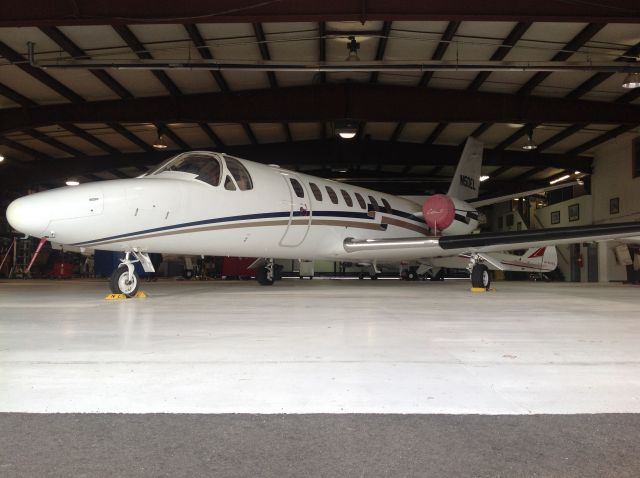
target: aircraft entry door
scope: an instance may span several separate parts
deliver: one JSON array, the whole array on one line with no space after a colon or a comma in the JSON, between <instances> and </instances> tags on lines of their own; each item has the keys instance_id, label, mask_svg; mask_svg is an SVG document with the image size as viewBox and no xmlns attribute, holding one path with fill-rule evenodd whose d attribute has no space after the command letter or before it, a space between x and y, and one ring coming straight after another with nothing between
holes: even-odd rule
<instances>
[{"instance_id":1,"label":"aircraft entry door","mask_svg":"<svg viewBox=\"0 0 640 478\"><path fill-rule=\"evenodd\" d=\"M311 201L308 188L304 184L296 175L289 173L281 176L287 185L289 196L290 213L287 228L280 242L280 246L291 247L295 247L300 245L304 240L308 234L311 222Z\"/></svg>"}]
</instances>

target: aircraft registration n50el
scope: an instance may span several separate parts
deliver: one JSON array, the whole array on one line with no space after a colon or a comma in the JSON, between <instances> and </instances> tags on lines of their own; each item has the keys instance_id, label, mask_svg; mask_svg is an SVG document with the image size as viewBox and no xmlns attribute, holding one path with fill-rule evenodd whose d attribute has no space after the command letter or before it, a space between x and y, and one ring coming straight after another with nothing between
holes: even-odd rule
<instances>
[{"instance_id":1,"label":"aircraft registration n50el","mask_svg":"<svg viewBox=\"0 0 640 478\"><path fill-rule=\"evenodd\" d=\"M376 261L415 260L427 263L448 257L465 258L474 287L489 287L488 267L508 269L511 262L519 270L548 270L556 267L545 253L527 254L524 261L492 253L516 249L535 248L564 243L634 237L640 235L640 222L514 232L471 234L477 229L480 216L470 200L477 198L483 145L471 137L467 142L448 194L431 196L421 205L399 197L232 157L222 153L198 151L179 154L138 178L89 183L37 193L17 199L7 209L8 222L18 231L37 237L47 237L51 242L81 247L125 252L125 259L111 277L112 292L133 296L137 291L139 283L133 264L139 260L145 271L154 271L148 253L259 257L257 279L264 286L274 282L273 258L309 260L320 259L365 262L375 265Z\"/></svg>"}]
</instances>

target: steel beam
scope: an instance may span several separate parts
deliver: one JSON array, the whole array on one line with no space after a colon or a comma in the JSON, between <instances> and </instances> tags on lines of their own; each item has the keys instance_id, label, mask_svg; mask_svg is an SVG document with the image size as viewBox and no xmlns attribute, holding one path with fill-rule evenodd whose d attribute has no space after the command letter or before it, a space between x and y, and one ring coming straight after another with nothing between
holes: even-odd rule
<instances>
[{"instance_id":1,"label":"steel beam","mask_svg":"<svg viewBox=\"0 0 640 478\"><path fill-rule=\"evenodd\" d=\"M577 147L566 153L568 155L578 155L583 153L605 142L615 138L620 135L629 132L639 125L636 125L622 125L599 136Z\"/></svg>"},{"instance_id":2,"label":"steel beam","mask_svg":"<svg viewBox=\"0 0 640 478\"><path fill-rule=\"evenodd\" d=\"M200 56L206 60L214 60L213 56L209 48L206 44L198 29L197 25L193 24L185 24L184 26L191 40L194 44ZM210 71L213 77L218 86L221 91L229 91L230 89L222 73L218 71Z\"/></svg>"},{"instance_id":3,"label":"steel beam","mask_svg":"<svg viewBox=\"0 0 640 478\"><path fill-rule=\"evenodd\" d=\"M154 23L213 23L355 21L364 22L368 20L431 21L516 21L640 23L640 8L636 0L612 0L599 2L542 0L533 1L494 0L490 2L451 0L404 0L400 3L386 0L325 0L321 3L314 0L292 0L256 2L252 0L219 0L213 3L208 0L194 0L179 2L160 2L149 0L111 0L107 2L97 2L93 0L75 0L71 2L53 2L49 0L33 0L29 2L5 2L0 5L0 27L17 27L51 25L88 25Z\"/></svg>"},{"instance_id":4,"label":"steel beam","mask_svg":"<svg viewBox=\"0 0 640 478\"><path fill-rule=\"evenodd\" d=\"M230 154L266 164L278 164L284 167L305 165L332 166L376 165L380 163L414 166L422 165L435 166L451 166L457 164L460 156L460 148L452 146L440 146L411 143L394 143L378 141L362 141L350 142L320 139L320 140L226 147L224 151ZM0 176L0 186L17 188L60 177L81 176L109 169L129 167L142 167L156 164L179 151L164 151L149 153L131 153L75 158L51 159L7 164L6 174ZM592 159L587 157L507 151L497 152L485 151L483 163L488 166L539 166L552 167L590 172Z\"/></svg>"},{"instance_id":5,"label":"steel beam","mask_svg":"<svg viewBox=\"0 0 640 478\"><path fill-rule=\"evenodd\" d=\"M271 57L268 45L263 28L261 23L254 23L253 26L254 31L261 55L263 61L270 61ZM273 71L268 71L267 75L270 87L275 89L279 87L276 75ZM292 142L292 137L289 125L285 122L282 124L287 140ZM248 135L252 143L257 144L257 139L253 133ZM244 129L248 131L252 131L249 124L243 125Z\"/></svg>"},{"instance_id":6,"label":"steel beam","mask_svg":"<svg viewBox=\"0 0 640 478\"><path fill-rule=\"evenodd\" d=\"M306 122L329 121L346 118L362 121L396 122L400 121L431 122L587 123L640 124L640 105L611 103L543 97L523 97L505 94L451 90L436 90L390 85L354 84L328 84L308 86L186 95L178 97L153 97L41 106L36 108L14 108L0 110L0 132L16 131L58 123L132 122L194 123L207 122Z\"/></svg>"},{"instance_id":7,"label":"steel beam","mask_svg":"<svg viewBox=\"0 0 640 478\"><path fill-rule=\"evenodd\" d=\"M566 44L564 48L553 56L551 62L560 62L568 59L604 28L605 24L601 23L589 23L570 41ZM517 95L528 96L547 78L553 73L549 72L539 72L534 75L518 90ZM527 124L498 145L501 148L505 148L522 137L537 126L536 124Z\"/></svg>"},{"instance_id":8,"label":"steel beam","mask_svg":"<svg viewBox=\"0 0 640 478\"><path fill-rule=\"evenodd\" d=\"M450 21L447 26L443 34L437 47L432 55L432 61L440 61L444 56L456 32L460 25L460 21ZM393 142L397 141L403 130L406 125L406 121L400 121L394 130L390 139ZM423 74L418 84L419 87L427 87L433 75L434 71L430 71Z\"/></svg>"},{"instance_id":9,"label":"steel beam","mask_svg":"<svg viewBox=\"0 0 640 478\"><path fill-rule=\"evenodd\" d=\"M84 101L82 97L60 82L49 75L43 70L32 66L28 63L27 59L4 43L0 41L0 55L13 64L61 96L74 103L80 103Z\"/></svg>"}]
</instances>

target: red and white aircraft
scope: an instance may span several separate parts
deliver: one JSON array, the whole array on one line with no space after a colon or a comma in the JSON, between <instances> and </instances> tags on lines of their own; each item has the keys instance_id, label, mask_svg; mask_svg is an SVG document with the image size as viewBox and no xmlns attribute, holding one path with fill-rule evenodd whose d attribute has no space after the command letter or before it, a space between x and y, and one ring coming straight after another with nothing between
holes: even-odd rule
<instances>
[{"instance_id":1,"label":"red and white aircraft","mask_svg":"<svg viewBox=\"0 0 640 478\"><path fill-rule=\"evenodd\" d=\"M399 197L232 157L222 153L198 151L179 154L138 178L89 183L37 193L17 199L7 209L8 222L18 231L36 237L47 237L51 242L81 247L125 252L125 258L111 278L111 291L133 297L139 284L133 263L140 261L145 271L154 271L148 253L261 257L257 277L261 284L268 285L274 282L273 258L309 260L319 259L371 263L375 269L376 261L425 260L464 255L474 287L489 287L488 266L500 269L502 260L496 252L584 241L604 240L640 236L640 222L513 232L471 234L478 227L479 213L470 200L477 198L483 144L469 138L448 194L431 196L421 205ZM544 268L544 254L538 259Z\"/></svg>"}]
</instances>

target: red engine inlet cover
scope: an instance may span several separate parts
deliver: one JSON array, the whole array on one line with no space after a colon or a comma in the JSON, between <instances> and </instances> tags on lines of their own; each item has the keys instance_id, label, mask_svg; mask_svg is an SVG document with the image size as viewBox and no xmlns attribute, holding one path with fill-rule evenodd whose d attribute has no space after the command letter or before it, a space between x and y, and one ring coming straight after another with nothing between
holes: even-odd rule
<instances>
[{"instance_id":1,"label":"red engine inlet cover","mask_svg":"<svg viewBox=\"0 0 640 478\"><path fill-rule=\"evenodd\" d=\"M426 223L431 229L441 231L448 228L453 222L455 218L455 206L452 200L447 195L438 194L428 198L423 205L423 216Z\"/></svg>"}]
</instances>

